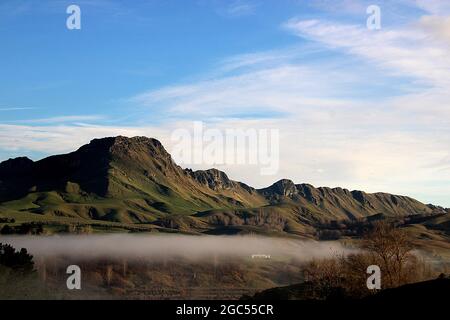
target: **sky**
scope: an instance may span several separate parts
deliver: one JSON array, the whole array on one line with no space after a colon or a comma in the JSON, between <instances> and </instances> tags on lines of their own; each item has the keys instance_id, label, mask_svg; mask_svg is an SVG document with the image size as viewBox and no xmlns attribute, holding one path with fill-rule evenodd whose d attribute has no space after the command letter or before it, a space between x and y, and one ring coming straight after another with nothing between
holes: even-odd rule
<instances>
[{"instance_id":1,"label":"sky","mask_svg":"<svg viewBox=\"0 0 450 320\"><path fill-rule=\"evenodd\" d=\"M159 139L170 153L175 143L171 137L176 129L193 127L193 121L202 121L206 127L223 131L230 128L279 130L279 170L272 175L262 175L257 164L216 164L232 178L256 187L265 187L282 178L288 178L297 183L408 195L424 202L450 207L450 1L422 0L378 1L287 0L275 1L249 0L136 1L96 0L64 1L0 0L0 161L24 155L37 160L49 155L73 151L94 138L118 135L132 136L143 135ZM69 30L66 26L67 6L77 4L81 10L81 30ZM368 5L376 5L380 8L381 28L372 31L366 27ZM209 164L181 163L184 168L207 169Z\"/></svg>"}]
</instances>

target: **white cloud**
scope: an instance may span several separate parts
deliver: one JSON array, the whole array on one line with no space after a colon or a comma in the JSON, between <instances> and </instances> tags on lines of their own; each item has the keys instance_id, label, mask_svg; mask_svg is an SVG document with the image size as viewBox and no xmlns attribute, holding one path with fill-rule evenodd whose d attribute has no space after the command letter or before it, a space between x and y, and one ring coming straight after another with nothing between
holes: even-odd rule
<instances>
[{"instance_id":1,"label":"white cloud","mask_svg":"<svg viewBox=\"0 0 450 320\"><path fill-rule=\"evenodd\" d=\"M228 5L225 11L227 15L233 17L237 17L249 15L254 13L256 9L257 5L248 1L238 0L236 0Z\"/></svg>"},{"instance_id":2,"label":"white cloud","mask_svg":"<svg viewBox=\"0 0 450 320\"><path fill-rule=\"evenodd\" d=\"M450 16L443 17L439 16L425 16L420 19L420 26L426 30L432 37L434 39L438 41L442 41L450 46Z\"/></svg>"},{"instance_id":3,"label":"white cloud","mask_svg":"<svg viewBox=\"0 0 450 320\"><path fill-rule=\"evenodd\" d=\"M424 10L429 13L436 15L446 15L450 14L450 2L445 0L411 0L412 4Z\"/></svg>"},{"instance_id":4,"label":"white cloud","mask_svg":"<svg viewBox=\"0 0 450 320\"><path fill-rule=\"evenodd\" d=\"M286 23L285 27L301 37L322 43L332 49L343 50L350 54L355 55L378 65L393 75L414 77L428 84L449 86L450 82L450 49L447 43L432 40L431 33L441 33L447 21L437 17L424 17L421 23L397 29L384 29L376 31L370 30L362 26L350 25L314 20L306 20L292 19Z\"/></svg>"},{"instance_id":5,"label":"white cloud","mask_svg":"<svg viewBox=\"0 0 450 320\"><path fill-rule=\"evenodd\" d=\"M104 116L98 115L74 115L70 116L63 116L44 118L29 119L21 120L15 120L11 122L20 123L60 123L58 124L70 122L89 121L95 121L99 120L104 119Z\"/></svg>"},{"instance_id":6,"label":"white cloud","mask_svg":"<svg viewBox=\"0 0 450 320\"><path fill-rule=\"evenodd\" d=\"M355 102L344 97L336 98L335 96L341 94L353 85L357 86L359 81L364 81L358 74L348 73L342 73L340 67L331 64L313 67L305 65L288 63L284 62L269 66L265 63L235 75L227 75L201 81L187 85L171 86L141 94L130 100L152 110L178 117L187 117L196 119L217 118L238 118L247 114L263 117L268 116L273 117L273 113L290 114L296 114L302 117L309 117L312 121L338 108L345 108L356 107ZM241 61L233 60L231 68L247 66L245 58ZM252 67L255 63L252 59L249 63Z\"/></svg>"},{"instance_id":7,"label":"white cloud","mask_svg":"<svg viewBox=\"0 0 450 320\"><path fill-rule=\"evenodd\" d=\"M0 124L0 149L10 151L23 152L25 156L31 152L48 153L50 154L68 152L78 149L82 145L87 143L94 138L98 138L121 135L128 136L152 136L156 137L160 136L161 129L149 127L145 128L133 127L114 127L94 125L72 125L74 124L62 125L39 126L33 125L12 125Z\"/></svg>"},{"instance_id":8,"label":"white cloud","mask_svg":"<svg viewBox=\"0 0 450 320\"><path fill-rule=\"evenodd\" d=\"M34 109L36 108L28 107L2 107L1 106L0 111L14 111L29 110Z\"/></svg>"}]
</instances>

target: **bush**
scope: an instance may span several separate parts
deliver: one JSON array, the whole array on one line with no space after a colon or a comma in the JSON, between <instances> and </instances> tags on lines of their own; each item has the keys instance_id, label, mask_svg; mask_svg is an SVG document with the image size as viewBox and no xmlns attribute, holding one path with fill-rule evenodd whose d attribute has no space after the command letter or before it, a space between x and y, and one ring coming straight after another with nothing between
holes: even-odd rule
<instances>
[{"instance_id":1,"label":"bush","mask_svg":"<svg viewBox=\"0 0 450 320\"><path fill-rule=\"evenodd\" d=\"M4 235L13 234L22 234L35 235L39 235L43 233L43 225L39 223L23 223L23 224L13 227L6 225L1 229L0 233Z\"/></svg>"},{"instance_id":2,"label":"bush","mask_svg":"<svg viewBox=\"0 0 450 320\"><path fill-rule=\"evenodd\" d=\"M34 268L33 255L28 254L27 250L23 248L19 251L16 251L11 245L5 244L0 243L0 265L10 268L14 270L23 273L29 273L33 272Z\"/></svg>"}]
</instances>

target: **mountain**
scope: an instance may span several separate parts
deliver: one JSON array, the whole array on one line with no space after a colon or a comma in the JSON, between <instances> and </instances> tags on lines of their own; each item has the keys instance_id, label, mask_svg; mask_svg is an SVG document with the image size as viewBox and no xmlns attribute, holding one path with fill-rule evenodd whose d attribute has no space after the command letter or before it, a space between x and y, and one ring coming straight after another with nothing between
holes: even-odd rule
<instances>
[{"instance_id":1,"label":"mountain","mask_svg":"<svg viewBox=\"0 0 450 320\"><path fill-rule=\"evenodd\" d=\"M277 182L269 187L258 191L263 195L272 203L284 202L301 207L319 215L326 216L330 218L347 218L352 219L370 216L382 213L389 216L404 216L414 214L424 214L433 212L431 208L412 198L384 193L366 193L362 191L350 191L346 189L322 187L316 188L308 184L294 184L292 181L284 179Z\"/></svg>"},{"instance_id":2,"label":"mountain","mask_svg":"<svg viewBox=\"0 0 450 320\"><path fill-rule=\"evenodd\" d=\"M0 200L3 204L15 206L20 198L23 205L19 210L42 214L128 222L138 222L151 221L167 213L189 214L212 208L245 207L264 204L264 198L251 189L228 179L225 174L211 170L199 172L184 170L175 164L170 155L158 140L141 137L129 138L121 137L95 139L75 152L63 155L52 156L36 162L26 158L11 159L0 164Z\"/></svg>"},{"instance_id":3,"label":"mountain","mask_svg":"<svg viewBox=\"0 0 450 320\"><path fill-rule=\"evenodd\" d=\"M266 188L257 190L243 183L231 180L224 172L214 169L195 171L179 167L158 140L144 137L128 138L120 136L93 140L72 153L53 156L35 162L27 158L10 159L0 163L0 214L25 221L48 220L70 223L112 222L164 230L173 229L189 232L227 233L240 232L245 229L250 232L260 229L268 231L298 234L310 233L314 224L342 220L353 220L378 215L393 217L432 214L436 209L411 198L383 193L372 194L339 188L316 188L308 184L295 184L289 180L281 180Z\"/></svg>"}]
</instances>

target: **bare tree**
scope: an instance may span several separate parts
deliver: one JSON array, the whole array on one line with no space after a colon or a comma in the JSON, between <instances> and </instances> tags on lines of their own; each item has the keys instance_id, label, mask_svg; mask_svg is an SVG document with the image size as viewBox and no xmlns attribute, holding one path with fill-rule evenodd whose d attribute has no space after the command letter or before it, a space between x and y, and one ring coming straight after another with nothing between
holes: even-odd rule
<instances>
[{"instance_id":1,"label":"bare tree","mask_svg":"<svg viewBox=\"0 0 450 320\"><path fill-rule=\"evenodd\" d=\"M398 286L407 282L408 276L406 268L408 263L412 263L414 258L411 252L413 247L407 233L403 229L397 228L385 222L380 222L374 225L374 229L364 237L363 248L370 254L374 256L375 260L379 261L380 267L382 271L384 287L393 287Z\"/></svg>"}]
</instances>

